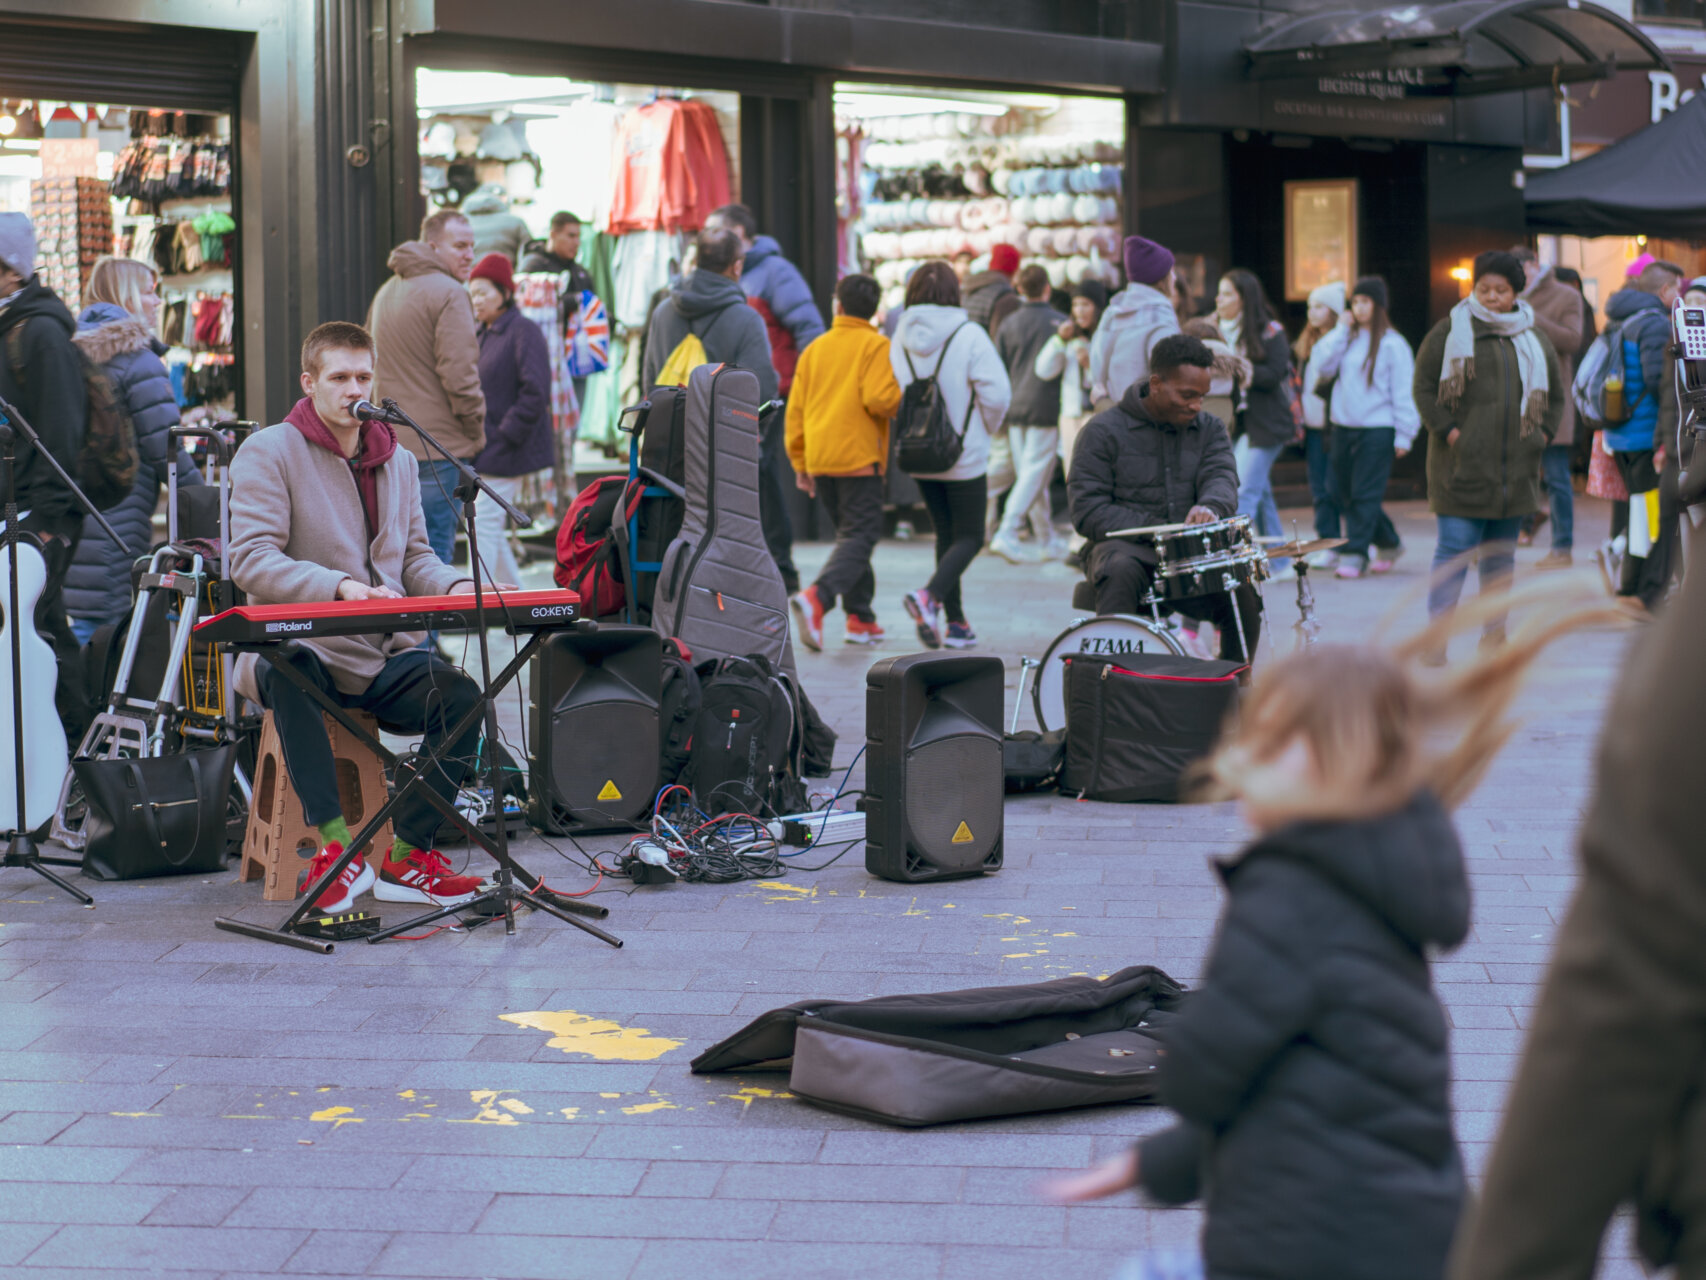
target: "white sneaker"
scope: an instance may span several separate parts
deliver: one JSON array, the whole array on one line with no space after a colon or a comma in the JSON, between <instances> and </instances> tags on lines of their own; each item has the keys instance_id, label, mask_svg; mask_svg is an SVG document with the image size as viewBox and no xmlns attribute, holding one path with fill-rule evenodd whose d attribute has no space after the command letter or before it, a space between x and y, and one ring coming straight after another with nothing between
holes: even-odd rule
<instances>
[{"instance_id":1,"label":"white sneaker","mask_svg":"<svg viewBox=\"0 0 1706 1280\"><path fill-rule=\"evenodd\" d=\"M997 532L988 542L988 551L1014 564L1028 564L1037 562L1042 558L1036 551L1024 546L1012 532L1004 529Z\"/></svg>"},{"instance_id":2,"label":"white sneaker","mask_svg":"<svg viewBox=\"0 0 1706 1280\"><path fill-rule=\"evenodd\" d=\"M1315 552L1306 557L1306 562L1311 568L1330 570L1336 567L1339 561L1339 554L1336 550L1328 549Z\"/></svg>"}]
</instances>

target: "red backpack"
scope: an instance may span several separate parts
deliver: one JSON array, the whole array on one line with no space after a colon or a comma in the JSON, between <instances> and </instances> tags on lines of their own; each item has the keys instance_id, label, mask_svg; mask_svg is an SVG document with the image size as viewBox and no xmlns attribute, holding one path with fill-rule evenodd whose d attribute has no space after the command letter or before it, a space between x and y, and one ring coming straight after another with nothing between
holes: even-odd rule
<instances>
[{"instance_id":1,"label":"red backpack","mask_svg":"<svg viewBox=\"0 0 1706 1280\"><path fill-rule=\"evenodd\" d=\"M626 475L604 477L582 488L568 509L557 533L555 583L580 595L582 616L597 619L622 613L627 603L617 532L636 513L644 485L630 484Z\"/></svg>"}]
</instances>

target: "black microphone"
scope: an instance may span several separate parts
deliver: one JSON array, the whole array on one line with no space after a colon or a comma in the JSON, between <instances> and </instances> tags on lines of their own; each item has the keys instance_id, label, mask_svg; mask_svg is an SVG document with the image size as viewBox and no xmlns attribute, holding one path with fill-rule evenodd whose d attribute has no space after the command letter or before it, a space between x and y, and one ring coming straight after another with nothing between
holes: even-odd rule
<instances>
[{"instance_id":1,"label":"black microphone","mask_svg":"<svg viewBox=\"0 0 1706 1280\"><path fill-rule=\"evenodd\" d=\"M366 399L357 402L350 411L357 420L364 422L373 420L401 426L400 420L392 410L376 406Z\"/></svg>"}]
</instances>

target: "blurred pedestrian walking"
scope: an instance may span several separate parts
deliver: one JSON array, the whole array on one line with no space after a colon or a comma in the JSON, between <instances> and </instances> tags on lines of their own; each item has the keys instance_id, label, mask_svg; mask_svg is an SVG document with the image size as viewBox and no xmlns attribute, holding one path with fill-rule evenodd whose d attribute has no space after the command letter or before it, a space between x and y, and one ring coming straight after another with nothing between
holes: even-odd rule
<instances>
[{"instance_id":1,"label":"blurred pedestrian walking","mask_svg":"<svg viewBox=\"0 0 1706 1280\"><path fill-rule=\"evenodd\" d=\"M1280 537L1284 534L1271 484L1270 471L1279 454L1298 434L1298 424L1292 410L1290 397L1291 353L1283 326L1277 321L1258 278L1248 270L1236 268L1221 277L1216 296L1216 318L1224 342L1251 362L1251 377L1235 427L1235 451L1240 482L1237 514L1250 518L1261 536ZM1282 558L1270 562L1271 578L1281 580L1292 576L1289 561Z\"/></svg>"},{"instance_id":2,"label":"blurred pedestrian walking","mask_svg":"<svg viewBox=\"0 0 1706 1280\"><path fill-rule=\"evenodd\" d=\"M998 494L992 476L986 524L993 527L989 550L1014 564L1052 558L1065 550L1054 546L1053 518L1045 505L1059 447L1060 379L1038 376L1037 358L1061 325L1063 315L1049 303L1051 288L1047 270L1034 262L1019 272L1018 283L1022 304L1006 318L995 338L996 349L1006 367L1013 394L1004 427L1012 475L1004 511L997 510ZM1019 538L1027 528L1034 539L1028 548Z\"/></svg>"},{"instance_id":3,"label":"blurred pedestrian walking","mask_svg":"<svg viewBox=\"0 0 1706 1280\"><path fill-rule=\"evenodd\" d=\"M1523 266L1528 280L1522 295L1534 309L1536 327L1550 340L1558 358L1562 387L1573 385L1576 359L1584 347L1584 299L1580 291L1555 277L1553 265L1542 263L1535 251L1528 246L1518 246L1511 251ZM1572 464L1576 416L1572 396L1566 394L1558 431L1542 455L1542 476L1550 506L1527 518L1520 541L1526 545L1551 518L1550 549L1536 567L1542 569L1570 568L1573 560L1573 501Z\"/></svg>"}]
</instances>

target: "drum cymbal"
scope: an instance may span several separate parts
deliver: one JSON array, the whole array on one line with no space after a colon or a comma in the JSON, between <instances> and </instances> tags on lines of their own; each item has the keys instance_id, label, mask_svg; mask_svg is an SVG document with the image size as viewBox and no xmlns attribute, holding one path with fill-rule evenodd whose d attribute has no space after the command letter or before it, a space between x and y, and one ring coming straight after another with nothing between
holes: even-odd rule
<instances>
[{"instance_id":1,"label":"drum cymbal","mask_svg":"<svg viewBox=\"0 0 1706 1280\"><path fill-rule=\"evenodd\" d=\"M1335 549L1345 544L1347 539L1342 537L1329 539L1321 538L1308 541L1296 541L1266 546L1265 551L1269 558L1300 558L1320 551ZM1269 543L1270 539L1262 538L1260 542Z\"/></svg>"}]
</instances>

